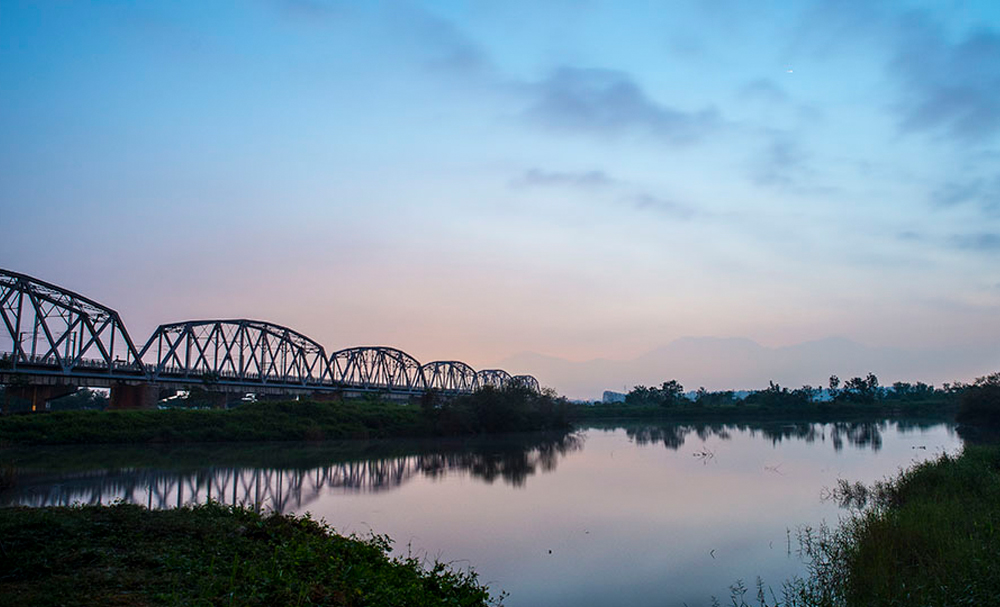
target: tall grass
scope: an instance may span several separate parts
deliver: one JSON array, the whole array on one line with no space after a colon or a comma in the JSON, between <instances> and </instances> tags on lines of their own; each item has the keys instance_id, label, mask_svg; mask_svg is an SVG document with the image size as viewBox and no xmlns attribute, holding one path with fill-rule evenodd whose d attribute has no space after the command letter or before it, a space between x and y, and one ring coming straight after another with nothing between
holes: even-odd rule
<instances>
[{"instance_id":1,"label":"tall grass","mask_svg":"<svg viewBox=\"0 0 1000 607\"><path fill-rule=\"evenodd\" d=\"M784 583L780 593L748 591L741 583L734 586L731 601L735 607L807 607L870 606L874 607L992 605L1000 604L1000 482L1000 446L967 446L960 456L942 455L939 459L918 465L892 479L870 486L842 483L834 495L854 513L836 528L802 529L799 538L809 564L809 577Z\"/></svg>"}]
</instances>

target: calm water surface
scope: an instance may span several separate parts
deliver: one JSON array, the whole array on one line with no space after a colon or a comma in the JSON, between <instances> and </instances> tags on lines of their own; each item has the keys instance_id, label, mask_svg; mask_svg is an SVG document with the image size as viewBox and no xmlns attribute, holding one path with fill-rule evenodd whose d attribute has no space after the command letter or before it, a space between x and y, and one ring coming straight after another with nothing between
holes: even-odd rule
<instances>
[{"instance_id":1,"label":"calm water surface","mask_svg":"<svg viewBox=\"0 0 1000 607\"><path fill-rule=\"evenodd\" d=\"M611 605L656 606L709 605L713 595L726 603L730 585L742 578L751 586L758 575L780 592L781 581L805 571L797 550L796 529L835 522L846 514L822 495L841 478L869 482L894 474L899 469L962 446L952 427L941 423L880 422L831 424L671 425L630 424L586 427L568 436L533 435L469 441L238 445L171 448L85 448L35 449L12 453L20 470L18 487L0 495L0 503L34 505L129 501L160 509L211 499L321 517L342 533L391 535L400 554L410 552L478 570L481 580L510 594L504 602L511 607Z\"/></svg>"}]
</instances>

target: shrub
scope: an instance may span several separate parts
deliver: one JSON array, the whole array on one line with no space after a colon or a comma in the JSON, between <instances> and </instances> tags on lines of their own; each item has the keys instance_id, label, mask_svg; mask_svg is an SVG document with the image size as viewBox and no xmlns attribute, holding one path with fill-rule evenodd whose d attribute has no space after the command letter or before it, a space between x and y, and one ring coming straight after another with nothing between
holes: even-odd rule
<instances>
[{"instance_id":1,"label":"shrub","mask_svg":"<svg viewBox=\"0 0 1000 607\"><path fill-rule=\"evenodd\" d=\"M959 398L959 409L955 420L965 424L1000 427L1000 372L993 374L976 379L972 385L965 388Z\"/></svg>"}]
</instances>

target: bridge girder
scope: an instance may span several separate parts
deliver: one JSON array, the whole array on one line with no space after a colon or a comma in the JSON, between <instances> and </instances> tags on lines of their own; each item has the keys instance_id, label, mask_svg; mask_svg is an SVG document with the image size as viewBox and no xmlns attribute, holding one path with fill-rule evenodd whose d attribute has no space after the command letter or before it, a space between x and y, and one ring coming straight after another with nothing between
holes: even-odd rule
<instances>
[{"instance_id":1,"label":"bridge girder","mask_svg":"<svg viewBox=\"0 0 1000 607\"><path fill-rule=\"evenodd\" d=\"M114 310L82 295L23 274L0 269L0 349L10 351L5 360L11 370L27 367L42 371L47 368L63 374L106 375L121 373L141 375L144 371L137 351L118 313Z\"/></svg>"},{"instance_id":2,"label":"bridge girder","mask_svg":"<svg viewBox=\"0 0 1000 607\"><path fill-rule=\"evenodd\" d=\"M502 389L508 386L512 378L509 373L501 369L488 369L477 372L477 389L481 389L485 387L491 387L497 389Z\"/></svg>"},{"instance_id":3,"label":"bridge girder","mask_svg":"<svg viewBox=\"0 0 1000 607\"><path fill-rule=\"evenodd\" d=\"M524 387L536 393L540 393L540 386L538 380L531 375L525 375L516 375L511 377L510 384L511 386Z\"/></svg>"},{"instance_id":4,"label":"bridge girder","mask_svg":"<svg viewBox=\"0 0 1000 607\"><path fill-rule=\"evenodd\" d=\"M141 357L150 362L152 380L163 379L192 378L208 383L275 384L308 386L320 385L330 380L329 364L323 347L312 339L287 327L263 321L243 319L222 320L192 320L160 325L140 352Z\"/></svg>"},{"instance_id":5,"label":"bridge girder","mask_svg":"<svg viewBox=\"0 0 1000 607\"><path fill-rule=\"evenodd\" d=\"M433 389L445 392L473 392L477 387L477 373L472 367L462 361L435 361L424 364L421 369L427 389Z\"/></svg>"},{"instance_id":6,"label":"bridge girder","mask_svg":"<svg viewBox=\"0 0 1000 607\"><path fill-rule=\"evenodd\" d=\"M421 392L425 390L425 381L419 361L405 352L395 348L380 346L363 346L349 348L335 352L330 357L329 366L333 381L341 384L346 388L354 388L364 390L380 390L410 392Z\"/></svg>"}]
</instances>

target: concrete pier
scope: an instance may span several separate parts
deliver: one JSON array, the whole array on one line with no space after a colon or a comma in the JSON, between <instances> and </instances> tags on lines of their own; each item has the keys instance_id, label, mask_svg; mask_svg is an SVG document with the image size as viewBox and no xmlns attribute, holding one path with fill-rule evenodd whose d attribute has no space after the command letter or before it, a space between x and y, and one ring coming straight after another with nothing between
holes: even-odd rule
<instances>
[{"instance_id":1,"label":"concrete pier","mask_svg":"<svg viewBox=\"0 0 1000 607\"><path fill-rule=\"evenodd\" d=\"M108 408L110 410L155 409L159 400L160 388L149 383L129 384L120 383L112 386Z\"/></svg>"}]
</instances>

